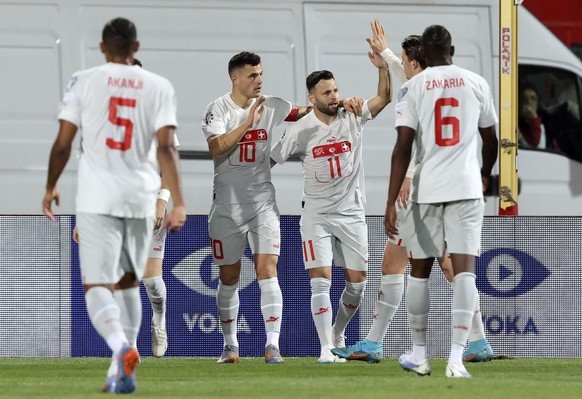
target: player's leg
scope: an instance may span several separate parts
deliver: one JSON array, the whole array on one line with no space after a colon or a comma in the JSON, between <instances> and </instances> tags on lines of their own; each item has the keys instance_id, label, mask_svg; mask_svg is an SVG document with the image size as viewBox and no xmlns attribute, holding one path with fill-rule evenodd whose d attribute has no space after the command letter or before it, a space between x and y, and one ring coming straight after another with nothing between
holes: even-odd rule
<instances>
[{"instance_id":1,"label":"player's leg","mask_svg":"<svg viewBox=\"0 0 582 399\"><path fill-rule=\"evenodd\" d=\"M327 217L327 221L334 236L333 245L335 265L344 268L345 287L338 303L338 309L332 331L333 346L337 348L345 347L345 329L359 307L364 294L367 279L368 251L367 225L365 221L365 214L350 217L342 216Z\"/></svg>"},{"instance_id":2,"label":"player's leg","mask_svg":"<svg viewBox=\"0 0 582 399\"><path fill-rule=\"evenodd\" d=\"M447 377L457 377L466 378L470 377L462 362L462 356L474 315L477 290L475 282L475 256L479 254L484 206L483 199L450 202L445 206L444 219L448 247L454 272L453 289L454 294L452 304L452 336L451 349L446 372Z\"/></svg>"},{"instance_id":3,"label":"player's leg","mask_svg":"<svg viewBox=\"0 0 582 399\"><path fill-rule=\"evenodd\" d=\"M339 359L330 352L333 345L332 336L332 327L333 311L330 297L331 281L331 266L333 258L331 234L326 229L326 222L319 216L304 213L301 218L300 223L302 239L302 245L305 268L309 271L311 291L311 312L321 346L321 351L318 363L333 363Z\"/></svg>"},{"instance_id":4,"label":"player's leg","mask_svg":"<svg viewBox=\"0 0 582 399\"><path fill-rule=\"evenodd\" d=\"M493 356L493 351L486 338L480 307L480 301L479 292L477 291L475 299L475 309L469 334L468 345L463 354L463 361L468 362L478 362L491 360ZM447 252L444 257L438 259L442 271L452 287L454 275L451 259Z\"/></svg>"},{"instance_id":5,"label":"player's leg","mask_svg":"<svg viewBox=\"0 0 582 399\"><path fill-rule=\"evenodd\" d=\"M257 215L249 223L248 241L254 254L255 269L261 294L261 311L265 325L266 336L265 353L265 363L270 364L280 364L284 362L279 349L279 339L282 321L283 298L277 275L277 265L280 248L280 231L279 216L276 206L270 202L261 206L253 213Z\"/></svg>"},{"instance_id":6,"label":"player's leg","mask_svg":"<svg viewBox=\"0 0 582 399\"><path fill-rule=\"evenodd\" d=\"M237 330L238 314L240 303L238 290L241 267L241 259L247 242L246 235L246 226L241 218L242 213L239 207L213 205L209 217L209 227L214 263L219 266L219 281L216 300L224 341L222 354L216 362L221 363L239 363L239 346L237 338Z\"/></svg>"},{"instance_id":7,"label":"player's leg","mask_svg":"<svg viewBox=\"0 0 582 399\"><path fill-rule=\"evenodd\" d=\"M165 250L166 230L163 226L154 231L144 274L143 282L152 310L151 334L152 336L152 352L155 357L160 357L164 356L167 350L168 346L166 327L166 308L167 294L166 285L163 279L163 272L162 267Z\"/></svg>"},{"instance_id":8,"label":"player's leg","mask_svg":"<svg viewBox=\"0 0 582 399\"><path fill-rule=\"evenodd\" d=\"M401 356L399 360L400 365L406 370L415 372L420 375L430 375L431 369L426 350L426 340L430 300L428 285L428 281L435 257L443 256L445 249L443 218L443 206L436 204L424 204L410 203L410 211L406 216L406 221L401 232L406 242L412 268L409 278L406 298L409 324L413 342L413 347L411 352Z\"/></svg>"}]
</instances>

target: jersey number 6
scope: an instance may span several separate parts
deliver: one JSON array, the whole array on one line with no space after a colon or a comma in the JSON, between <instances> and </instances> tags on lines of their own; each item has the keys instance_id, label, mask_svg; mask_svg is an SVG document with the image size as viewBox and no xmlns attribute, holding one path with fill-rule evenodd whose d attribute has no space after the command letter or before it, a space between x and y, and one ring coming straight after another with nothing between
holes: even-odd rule
<instances>
[{"instance_id":1,"label":"jersey number 6","mask_svg":"<svg viewBox=\"0 0 582 399\"><path fill-rule=\"evenodd\" d=\"M435 103L435 140L437 145L442 147L453 146L459 143L460 137L460 122L458 118L451 116L442 117L442 107L448 106L453 107L458 107L459 103L457 99L453 98L439 98ZM443 125L451 125L452 133L452 137L447 138L443 137Z\"/></svg>"},{"instance_id":2,"label":"jersey number 6","mask_svg":"<svg viewBox=\"0 0 582 399\"><path fill-rule=\"evenodd\" d=\"M117 97L111 97L109 104L109 121L116 126L120 126L125 128L123 141L116 141L112 138L106 138L106 145L110 148L114 150L127 151L131 146L133 130L134 125L131 120L117 116L118 107L122 106L134 108L136 107L136 100L132 99Z\"/></svg>"}]
</instances>

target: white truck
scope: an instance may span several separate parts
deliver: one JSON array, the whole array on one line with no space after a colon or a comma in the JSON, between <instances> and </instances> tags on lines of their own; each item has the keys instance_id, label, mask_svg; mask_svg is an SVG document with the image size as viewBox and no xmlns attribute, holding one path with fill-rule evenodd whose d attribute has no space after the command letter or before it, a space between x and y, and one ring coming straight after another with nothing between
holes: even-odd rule
<instances>
[{"instance_id":1,"label":"white truck","mask_svg":"<svg viewBox=\"0 0 582 399\"><path fill-rule=\"evenodd\" d=\"M122 15L136 22L142 49L136 55L147 68L169 78L177 89L183 179L189 214L207 214L211 204L213 169L200 124L207 103L231 89L226 66L231 56L243 49L261 54L264 71L264 93L278 96L298 104L307 104L305 77L315 69L329 69L335 74L342 96L370 97L375 93L376 73L366 56L368 48L365 38L370 36L370 21L377 17L385 26L391 48L399 54L401 40L408 34L420 34L427 25L442 24L450 30L456 50L454 62L480 74L492 85L495 98L499 96L498 0L457 1L453 0L391 1L367 0L364 4L354 0L316 1L292 0L203 0L43 0L27 1L0 0L0 77L0 149L0 183L3 193L0 205L0 214L38 214L43 193L49 152L57 130L56 118L65 84L72 73L104 62L98 46L104 22ZM551 33L523 7L519 13L519 51L520 77L537 86L545 106L555 109L568 108L568 114L559 125L563 154L537 150L519 150L519 171L521 180L520 215L582 215L582 125L580 121L582 78L582 63ZM390 157L395 140L393 109L391 105L367 126L364 147L368 215L383 215L390 170ZM281 214L299 214L302 188L301 164L296 162L274 167L273 177ZM74 153L59 184L62 201L57 213L74 214L75 182L78 163ZM497 198L488 197L487 215L496 215L498 207ZM276 140L283 131L284 127L274 134ZM393 79L396 93L400 83Z\"/></svg>"}]
</instances>

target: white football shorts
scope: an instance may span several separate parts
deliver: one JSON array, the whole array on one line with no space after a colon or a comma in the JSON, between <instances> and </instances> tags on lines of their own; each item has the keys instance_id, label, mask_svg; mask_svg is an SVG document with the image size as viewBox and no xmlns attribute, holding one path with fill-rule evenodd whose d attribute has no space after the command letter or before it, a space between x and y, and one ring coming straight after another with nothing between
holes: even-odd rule
<instances>
[{"instance_id":1,"label":"white football shorts","mask_svg":"<svg viewBox=\"0 0 582 399\"><path fill-rule=\"evenodd\" d=\"M368 232L364 214L358 215L318 214L307 213L303 212L300 222L300 226L302 238L302 247L305 269L320 267L332 266L332 259L335 265L347 269L359 271L366 271L368 266Z\"/></svg>"},{"instance_id":2,"label":"white football shorts","mask_svg":"<svg viewBox=\"0 0 582 399\"><path fill-rule=\"evenodd\" d=\"M143 276L148 252L148 248L151 242L154 222L153 218L122 218L99 214L85 213L78 213L77 218L77 226L80 240L79 245L79 254L83 284L116 284L126 272L133 272L140 281Z\"/></svg>"},{"instance_id":3,"label":"white football shorts","mask_svg":"<svg viewBox=\"0 0 582 399\"><path fill-rule=\"evenodd\" d=\"M265 203L232 204L213 204L208 219L210 236L214 262L218 265L232 265L242 258L248 242L254 254L273 254L278 256L280 252L280 230L279 211L274 202Z\"/></svg>"},{"instance_id":4,"label":"white football shorts","mask_svg":"<svg viewBox=\"0 0 582 399\"><path fill-rule=\"evenodd\" d=\"M432 204L425 204L411 203L410 210L405 216L404 222L399 229L408 250L410 257L414 259L424 259L434 257L443 257L446 248L450 254L465 254L478 256L480 252L481 237L484 209L484 202L483 198Z\"/></svg>"}]
</instances>

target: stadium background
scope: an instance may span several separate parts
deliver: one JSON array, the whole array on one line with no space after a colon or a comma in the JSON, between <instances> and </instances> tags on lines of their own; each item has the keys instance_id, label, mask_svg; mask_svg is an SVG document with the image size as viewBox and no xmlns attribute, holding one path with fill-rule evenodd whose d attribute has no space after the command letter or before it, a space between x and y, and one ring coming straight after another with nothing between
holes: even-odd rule
<instances>
[{"instance_id":1,"label":"stadium background","mask_svg":"<svg viewBox=\"0 0 582 399\"><path fill-rule=\"evenodd\" d=\"M484 224L482 256L477 261L477 280L487 335L496 355L516 357L582 358L582 305L579 300L582 284L578 277L582 261L579 245L582 240L582 217L523 217L511 218L487 217ZM74 216L61 216L55 224L42 216L0 216L1 245L0 260L3 282L0 294L0 357L60 357L109 356L109 350L90 324L86 313L79 271L77 245L71 240ZM164 263L164 276L168 289L168 312L169 356L219 356L222 344L215 301L218 272L212 265L206 216L190 216L184 229L168 238ZM282 216L281 221L283 245L278 267L284 302L281 349L284 356L316 356L319 352L318 338L309 311L310 294L308 277L303 267L298 216ZM259 307L259 289L254 277L250 252L247 248L240 288L239 341L242 356L263 356L264 328ZM369 281L364 299L347 332L348 343L365 337L369 329L380 278L380 265L386 238L383 232L382 217L368 217L370 253ZM432 302L429 323L429 355L444 358L448 352L450 336L450 307L451 289L436 265L430 280ZM384 356L397 356L410 348L411 342L407 324L405 306L400 307L384 340ZM152 311L142 288L144 315L138 345L141 355L151 356L149 325ZM334 268L332 302L335 311L343 287L340 269Z\"/></svg>"}]
</instances>

